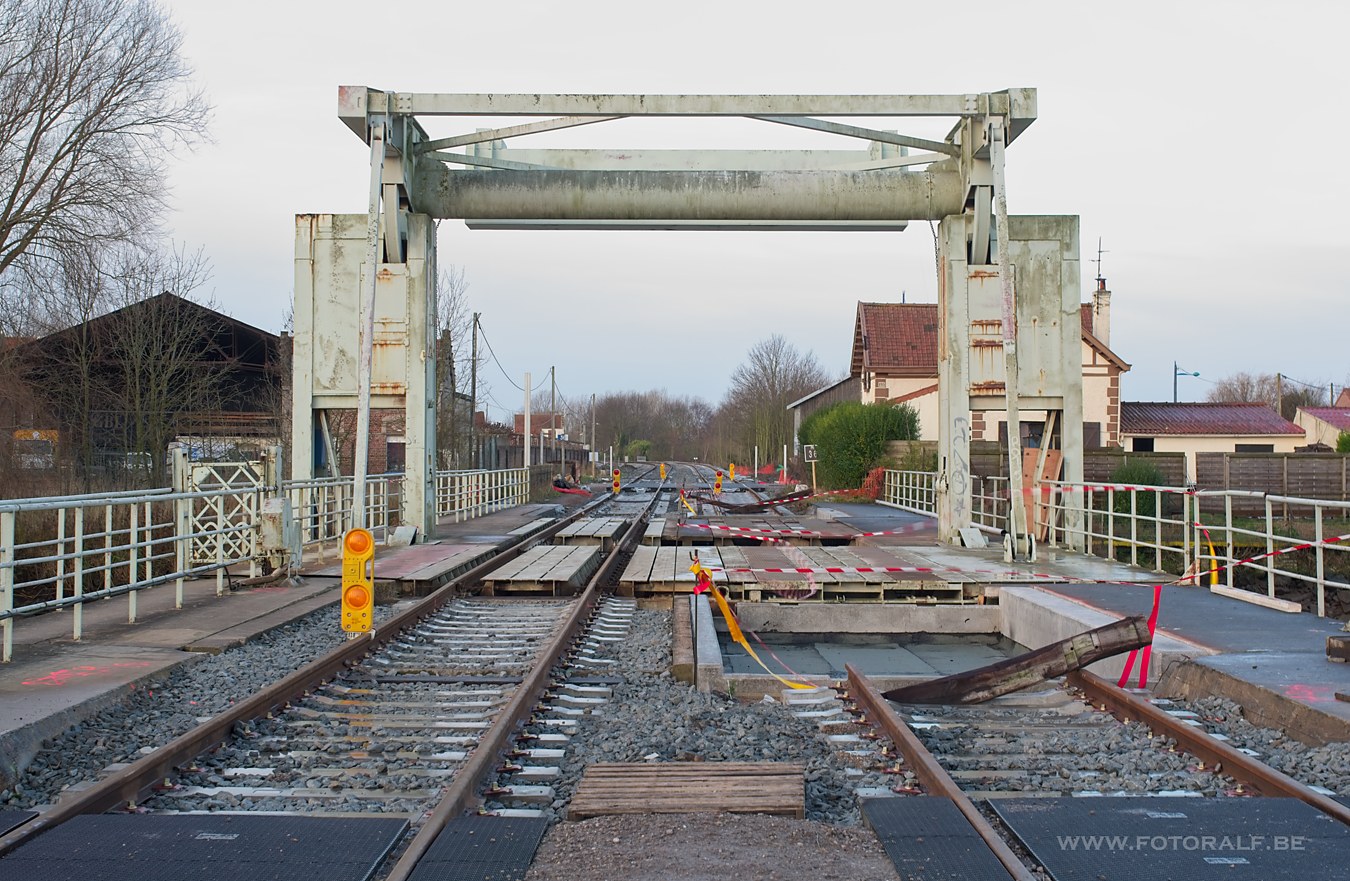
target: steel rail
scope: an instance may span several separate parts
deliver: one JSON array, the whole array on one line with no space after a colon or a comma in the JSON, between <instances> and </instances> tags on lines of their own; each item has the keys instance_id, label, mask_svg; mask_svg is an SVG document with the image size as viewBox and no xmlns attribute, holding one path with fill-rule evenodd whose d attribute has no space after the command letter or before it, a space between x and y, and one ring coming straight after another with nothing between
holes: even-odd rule
<instances>
[{"instance_id":1,"label":"steel rail","mask_svg":"<svg viewBox=\"0 0 1350 881\"><path fill-rule=\"evenodd\" d=\"M1210 762L1221 768L1223 773L1250 785L1264 795L1299 799L1346 825L1350 825L1350 808L1312 789L1308 786L1167 713L1156 706L1092 673L1080 670L1069 674L1066 681L1084 692L1090 701L1103 707L1116 718L1141 722L1154 732L1172 738L1185 751L1204 761Z\"/></svg>"},{"instance_id":2,"label":"steel rail","mask_svg":"<svg viewBox=\"0 0 1350 881\"><path fill-rule=\"evenodd\" d=\"M883 729L904 757L908 766L929 793L952 801L1015 881L1036 881L1037 876L1026 867L967 795L927 749L890 704L863 674L850 664L845 665L852 694L875 722Z\"/></svg>"},{"instance_id":3,"label":"steel rail","mask_svg":"<svg viewBox=\"0 0 1350 881\"><path fill-rule=\"evenodd\" d=\"M134 804L152 787L180 765L226 739L234 724L263 716L282 707L357 662L364 655L379 648L436 611L454 597L456 588L476 581L539 540L549 538L567 524L609 500L602 497L577 508L574 512L539 532L521 538L501 548L501 552L451 580L409 608L387 620L367 637L351 640L226 711L201 724L80 793L67 793L56 805L33 820L0 837L0 855L8 852L27 840L78 815L103 812L123 804Z\"/></svg>"},{"instance_id":4,"label":"steel rail","mask_svg":"<svg viewBox=\"0 0 1350 881\"><path fill-rule=\"evenodd\" d=\"M504 751L522 723L533 711L552 679L553 667L573 643L598 600L600 586L616 567L623 554L633 546L644 531L643 525L661 494L657 493L625 532L579 596L579 600L564 625L537 660L536 664L476 746L435 807L404 850L383 881L408 881L420 861L449 821L482 802L479 791L500 760Z\"/></svg>"}]
</instances>

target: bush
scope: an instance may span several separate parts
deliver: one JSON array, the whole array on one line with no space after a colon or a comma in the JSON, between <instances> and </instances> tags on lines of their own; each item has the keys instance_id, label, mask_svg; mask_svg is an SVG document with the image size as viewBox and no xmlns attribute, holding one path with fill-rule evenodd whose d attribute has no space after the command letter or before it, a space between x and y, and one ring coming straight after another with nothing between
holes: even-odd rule
<instances>
[{"instance_id":1,"label":"bush","mask_svg":"<svg viewBox=\"0 0 1350 881\"><path fill-rule=\"evenodd\" d=\"M1336 451L1340 453L1350 453L1350 431L1342 431L1338 436L1336 444Z\"/></svg>"},{"instance_id":2,"label":"bush","mask_svg":"<svg viewBox=\"0 0 1350 881\"><path fill-rule=\"evenodd\" d=\"M809 443L815 444L819 461L818 472L822 484L833 489L858 487L867 473L882 462L889 441L918 439L919 425L917 412L908 405L864 404L846 402L812 415L820 418L810 420Z\"/></svg>"},{"instance_id":3,"label":"bush","mask_svg":"<svg viewBox=\"0 0 1350 881\"><path fill-rule=\"evenodd\" d=\"M1161 486L1164 482L1164 478L1159 468L1147 459L1127 459L1110 474L1110 483L1132 486ZM1139 516L1153 516L1155 512L1155 495L1150 493L1139 493L1135 509ZM1117 492L1113 509L1118 513L1129 513L1130 508L1129 492Z\"/></svg>"}]
</instances>

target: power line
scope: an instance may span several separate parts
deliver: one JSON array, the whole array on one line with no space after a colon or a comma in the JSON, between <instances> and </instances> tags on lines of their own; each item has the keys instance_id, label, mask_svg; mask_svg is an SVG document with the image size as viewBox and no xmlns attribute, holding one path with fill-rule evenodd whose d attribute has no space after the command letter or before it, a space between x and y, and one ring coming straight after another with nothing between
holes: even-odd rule
<instances>
[{"instance_id":1,"label":"power line","mask_svg":"<svg viewBox=\"0 0 1350 881\"><path fill-rule=\"evenodd\" d=\"M490 342L487 338L480 321L479 326L479 332L494 362L507 380L520 391L525 392L524 388L516 382L500 363Z\"/></svg>"}]
</instances>

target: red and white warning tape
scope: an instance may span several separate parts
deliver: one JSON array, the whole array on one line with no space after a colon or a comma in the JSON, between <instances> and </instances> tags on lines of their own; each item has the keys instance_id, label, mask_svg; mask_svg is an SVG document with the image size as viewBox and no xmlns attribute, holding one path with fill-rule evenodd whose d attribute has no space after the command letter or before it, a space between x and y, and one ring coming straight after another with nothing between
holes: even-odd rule
<instances>
[{"instance_id":1,"label":"red and white warning tape","mask_svg":"<svg viewBox=\"0 0 1350 881\"><path fill-rule=\"evenodd\" d=\"M932 529L932 522L915 523L900 529L880 531L842 534L802 529L762 529L747 527L730 526L721 524L703 524L686 522L680 525L684 528L731 532L751 536L749 537L778 535L827 537L846 540L857 538L899 535Z\"/></svg>"}]
</instances>

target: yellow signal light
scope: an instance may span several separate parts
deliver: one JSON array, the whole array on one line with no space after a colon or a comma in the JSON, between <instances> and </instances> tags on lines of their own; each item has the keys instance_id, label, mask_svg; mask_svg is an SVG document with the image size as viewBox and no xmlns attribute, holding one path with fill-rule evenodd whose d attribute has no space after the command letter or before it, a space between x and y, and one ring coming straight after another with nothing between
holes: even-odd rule
<instances>
[{"instance_id":1,"label":"yellow signal light","mask_svg":"<svg viewBox=\"0 0 1350 881\"><path fill-rule=\"evenodd\" d=\"M614 494L618 494L620 491L620 470L616 468L612 473L612 490Z\"/></svg>"},{"instance_id":2,"label":"yellow signal light","mask_svg":"<svg viewBox=\"0 0 1350 881\"><path fill-rule=\"evenodd\" d=\"M373 623L373 559L374 549L373 536L368 530L356 528L348 531L343 538L341 609L341 625L343 630L350 633L369 632Z\"/></svg>"},{"instance_id":3,"label":"yellow signal light","mask_svg":"<svg viewBox=\"0 0 1350 881\"><path fill-rule=\"evenodd\" d=\"M723 471L717 470L714 485L714 493L721 493L723 486Z\"/></svg>"},{"instance_id":4,"label":"yellow signal light","mask_svg":"<svg viewBox=\"0 0 1350 881\"><path fill-rule=\"evenodd\" d=\"M729 479L733 481L735 480L735 469L736 467L734 463L730 463L729 468Z\"/></svg>"},{"instance_id":5,"label":"yellow signal light","mask_svg":"<svg viewBox=\"0 0 1350 881\"><path fill-rule=\"evenodd\" d=\"M661 463L659 469L660 479L664 481L666 479L667 471L667 467L665 463Z\"/></svg>"}]
</instances>

